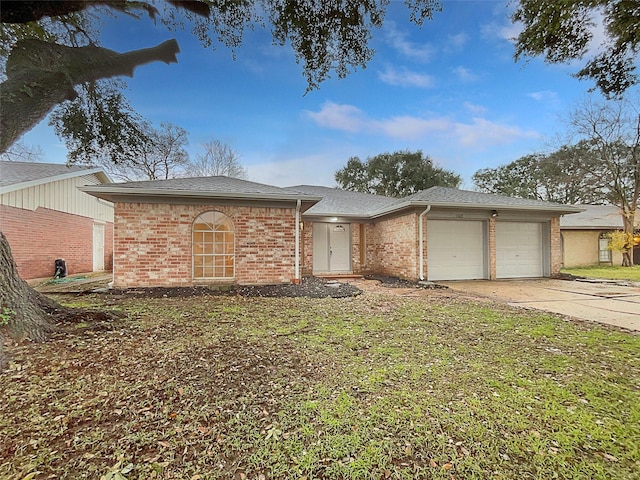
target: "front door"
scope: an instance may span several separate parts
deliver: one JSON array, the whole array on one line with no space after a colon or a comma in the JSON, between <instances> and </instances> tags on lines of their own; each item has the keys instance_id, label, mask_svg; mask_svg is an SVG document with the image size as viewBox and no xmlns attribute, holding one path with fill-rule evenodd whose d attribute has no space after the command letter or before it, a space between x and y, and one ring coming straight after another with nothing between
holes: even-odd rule
<instances>
[{"instance_id":1,"label":"front door","mask_svg":"<svg viewBox=\"0 0 640 480\"><path fill-rule=\"evenodd\" d=\"M313 223L313 269L314 273L328 273L351 272L351 245L350 224L342 223Z\"/></svg>"}]
</instances>

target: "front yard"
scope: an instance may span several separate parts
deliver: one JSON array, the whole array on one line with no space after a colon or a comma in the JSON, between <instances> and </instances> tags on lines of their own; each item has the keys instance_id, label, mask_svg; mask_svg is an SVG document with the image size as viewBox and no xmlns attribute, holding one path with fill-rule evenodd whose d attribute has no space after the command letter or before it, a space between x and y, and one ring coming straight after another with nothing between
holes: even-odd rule
<instances>
[{"instance_id":1,"label":"front yard","mask_svg":"<svg viewBox=\"0 0 640 480\"><path fill-rule=\"evenodd\" d=\"M599 266L587 267L563 268L561 272L582 277L593 278L619 280L627 280L629 281L640 282L640 265L635 265L631 267L613 266Z\"/></svg>"},{"instance_id":2,"label":"front yard","mask_svg":"<svg viewBox=\"0 0 640 480\"><path fill-rule=\"evenodd\" d=\"M412 297L372 293L345 299L251 298L232 296L145 299L130 295L58 296L59 300L79 306L117 309L128 312L128 318L113 324L75 324L48 343L15 346L10 370L0 375L0 478L255 479L640 479L640 336L486 302L475 303L441 290Z\"/></svg>"}]
</instances>

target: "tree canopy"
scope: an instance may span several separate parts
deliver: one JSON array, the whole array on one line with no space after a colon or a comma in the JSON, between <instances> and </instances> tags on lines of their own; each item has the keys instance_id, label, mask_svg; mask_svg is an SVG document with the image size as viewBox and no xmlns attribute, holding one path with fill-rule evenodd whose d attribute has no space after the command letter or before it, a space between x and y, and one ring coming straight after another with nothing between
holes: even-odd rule
<instances>
[{"instance_id":1,"label":"tree canopy","mask_svg":"<svg viewBox=\"0 0 640 480\"><path fill-rule=\"evenodd\" d=\"M580 79L591 79L604 95L610 97L619 97L633 85L637 84L636 63L640 47L640 8L636 0L598 0L576 1L541 0L519 0L517 8L512 17L513 22L522 22L524 27L516 40L515 58L541 56L549 63L563 63L582 59L588 55L587 63L574 75ZM598 37L598 28L600 21L604 28L604 42L596 54L590 54L591 41Z\"/></svg>"},{"instance_id":2,"label":"tree canopy","mask_svg":"<svg viewBox=\"0 0 640 480\"><path fill-rule=\"evenodd\" d=\"M208 176L217 176L222 175L246 180L248 176L246 168L240 163L240 155L230 146L219 140L212 140L203 144L204 153L199 153L196 158L190 162L186 168L186 173L191 176L201 177Z\"/></svg>"},{"instance_id":3,"label":"tree canopy","mask_svg":"<svg viewBox=\"0 0 640 480\"><path fill-rule=\"evenodd\" d=\"M608 202L607 193L602 181L601 166L598 156L586 140L573 145L566 145L554 152L547 154L532 154L524 156L508 164L494 168L479 169L472 177L474 183L482 192L568 204L600 204Z\"/></svg>"},{"instance_id":4,"label":"tree canopy","mask_svg":"<svg viewBox=\"0 0 640 480\"><path fill-rule=\"evenodd\" d=\"M114 121L125 131L129 120L125 99L112 94L104 86L105 79L123 75L131 76L136 66L151 61L175 62L179 49L176 41L169 41L154 48L120 54L100 47L98 35L100 16L113 11L122 12L139 17L144 15L173 29L185 28L186 24L205 47L214 48L219 44L233 49L241 44L245 29L270 25L274 44L290 45L307 81L308 89L318 88L321 82L334 73L339 77L344 77L357 68L364 68L375 52L369 45L373 29L381 27L389 0L284 0L225 1L207 0L169 0L165 2L116 0L65 1L2 2L0 32L0 66L4 66L7 79L2 85L2 97L0 154L58 105L65 102L60 108L74 111L59 115L69 124L65 132L80 128L79 117L94 123L88 130L103 149L118 143L123 138L112 138ZM420 24L440 8L440 0L406 0L412 22ZM110 110L107 115L90 115L102 103L118 108ZM106 102L96 102L91 95L103 98ZM93 92L85 90L90 83L94 83ZM76 100L75 106L64 100Z\"/></svg>"},{"instance_id":5,"label":"tree canopy","mask_svg":"<svg viewBox=\"0 0 640 480\"><path fill-rule=\"evenodd\" d=\"M590 97L575 107L568 118L570 131L581 140L574 145L564 146L550 154L529 155L503 166L491 169L482 169L473 174L473 180L480 191L564 203L601 204L605 203L619 206L627 238L634 234L635 215L640 197L640 115L637 109L637 104L626 99L598 101ZM623 255L624 265L633 265L633 259L629 249Z\"/></svg>"},{"instance_id":6,"label":"tree canopy","mask_svg":"<svg viewBox=\"0 0 640 480\"><path fill-rule=\"evenodd\" d=\"M335 178L340 188L359 192L376 194L392 197L403 197L434 186L458 187L462 181L461 177L455 173L436 166L430 156L424 156L421 150L413 152L407 151L399 151L392 153L385 153L370 157L364 162L357 157L351 157L348 161L346 166L335 173Z\"/></svg>"}]
</instances>

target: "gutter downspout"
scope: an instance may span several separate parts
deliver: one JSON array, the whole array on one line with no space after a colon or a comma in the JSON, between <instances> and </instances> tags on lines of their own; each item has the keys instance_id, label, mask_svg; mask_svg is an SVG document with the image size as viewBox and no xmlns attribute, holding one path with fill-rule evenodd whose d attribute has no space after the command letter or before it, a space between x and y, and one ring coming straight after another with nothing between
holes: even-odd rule
<instances>
[{"instance_id":1,"label":"gutter downspout","mask_svg":"<svg viewBox=\"0 0 640 480\"><path fill-rule=\"evenodd\" d=\"M423 247L424 243L423 226L423 220L426 215L431 209L431 205L428 205L426 209L419 215L419 280L424 282L424 256Z\"/></svg>"},{"instance_id":2,"label":"gutter downspout","mask_svg":"<svg viewBox=\"0 0 640 480\"><path fill-rule=\"evenodd\" d=\"M300 254L299 250L300 242L300 217L301 201L299 198L297 201L295 216L295 255L294 278L294 283L296 284L300 283Z\"/></svg>"}]
</instances>

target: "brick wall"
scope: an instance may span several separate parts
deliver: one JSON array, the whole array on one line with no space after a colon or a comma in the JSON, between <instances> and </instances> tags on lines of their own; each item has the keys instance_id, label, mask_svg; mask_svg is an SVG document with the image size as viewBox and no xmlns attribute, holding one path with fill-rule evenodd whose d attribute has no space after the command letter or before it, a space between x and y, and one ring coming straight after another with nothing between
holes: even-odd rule
<instances>
[{"instance_id":1,"label":"brick wall","mask_svg":"<svg viewBox=\"0 0 640 480\"><path fill-rule=\"evenodd\" d=\"M488 233L489 239L488 238L489 255L489 280L496 280L497 276L496 251L496 220L494 217L490 217L488 223Z\"/></svg>"},{"instance_id":2,"label":"brick wall","mask_svg":"<svg viewBox=\"0 0 640 480\"><path fill-rule=\"evenodd\" d=\"M55 259L64 257L69 274L84 273L93 271L93 219L86 217L38 207L35 211L0 205L0 228L8 240L21 277L25 279L43 278L53 276ZM109 222L105 222L105 269L110 270L112 266L112 245L113 225Z\"/></svg>"},{"instance_id":3,"label":"brick wall","mask_svg":"<svg viewBox=\"0 0 640 480\"><path fill-rule=\"evenodd\" d=\"M313 222L307 221L303 221L303 229L301 233L301 275L306 276L312 275L313 265Z\"/></svg>"},{"instance_id":4,"label":"brick wall","mask_svg":"<svg viewBox=\"0 0 640 480\"><path fill-rule=\"evenodd\" d=\"M551 263L550 276L554 277L559 276L562 265L562 247L560 231L560 217L553 217L550 221L550 249Z\"/></svg>"},{"instance_id":5,"label":"brick wall","mask_svg":"<svg viewBox=\"0 0 640 480\"><path fill-rule=\"evenodd\" d=\"M376 222L373 235L373 248L372 269L378 273L413 280L418 279L418 214L412 213Z\"/></svg>"},{"instance_id":6,"label":"brick wall","mask_svg":"<svg viewBox=\"0 0 640 480\"><path fill-rule=\"evenodd\" d=\"M115 207L114 258L114 282L117 287L189 285L201 282L212 284L212 280L194 281L192 277L192 226L195 219L205 211L216 211L226 215L233 221L235 232L235 282L241 284L289 283L294 277L295 259L295 208L277 208L206 205L180 205L133 203L117 203ZM310 229L305 227L303 233L303 239Z\"/></svg>"}]
</instances>

